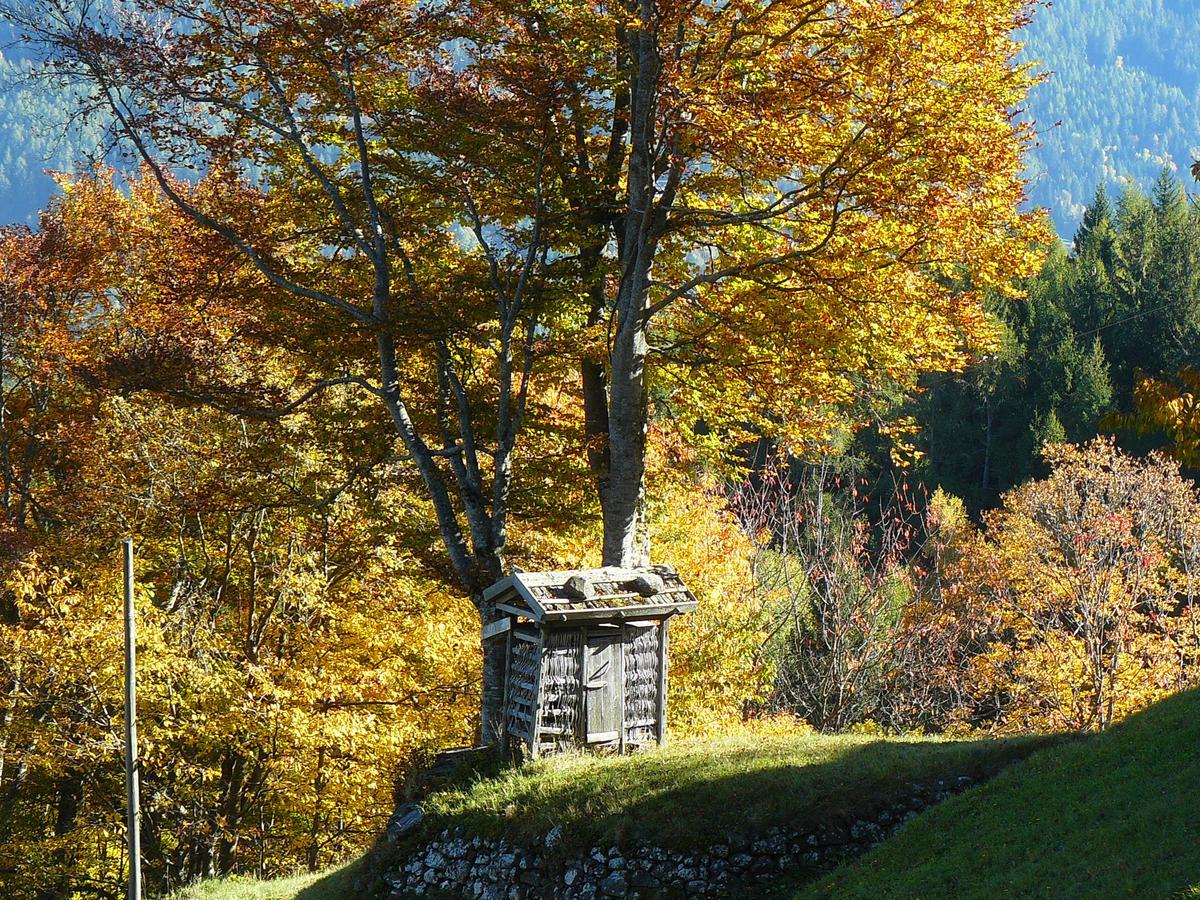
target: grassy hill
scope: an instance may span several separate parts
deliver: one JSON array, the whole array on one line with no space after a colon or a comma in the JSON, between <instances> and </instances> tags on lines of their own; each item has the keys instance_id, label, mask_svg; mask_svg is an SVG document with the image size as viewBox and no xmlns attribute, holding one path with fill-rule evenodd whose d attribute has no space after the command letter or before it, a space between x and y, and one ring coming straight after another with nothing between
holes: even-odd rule
<instances>
[{"instance_id":1,"label":"grassy hill","mask_svg":"<svg viewBox=\"0 0 1200 900\"><path fill-rule=\"evenodd\" d=\"M1039 739L994 740L882 739L860 736L738 736L703 742L682 742L664 750L627 758L565 757L475 778L428 797L428 833L459 826L471 833L535 842L553 825L561 825L572 843L581 846L650 842L684 851L785 823L795 825L870 814L910 790L913 784L949 776L997 777L932 807L873 850L813 883L803 871L770 892L774 897L817 898L1169 897L1200 894L1200 692L1187 692L1134 716L1108 733L1068 742ZM182 895L189 900L241 900L294 897L315 900L357 895L361 876L391 867L405 847L374 852L348 866L317 875L266 883L239 881L209 883Z\"/></svg>"},{"instance_id":2,"label":"grassy hill","mask_svg":"<svg viewBox=\"0 0 1200 900\"><path fill-rule=\"evenodd\" d=\"M778 824L796 827L870 815L912 794L912 785L961 776L986 778L1044 745L1047 739L955 740L936 738L880 738L871 735L734 735L716 740L679 742L665 749L626 757L572 756L545 760L433 795L427 802L430 832L461 826L469 834L538 844L550 828L561 825L570 845L580 848L647 843L687 853L737 837L753 837Z\"/></svg>"},{"instance_id":3,"label":"grassy hill","mask_svg":"<svg viewBox=\"0 0 1200 900\"><path fill-rule=\"evenodd\" d=\"M938 805L903 828L895 837L798 895L805 897L956 897L1159 897L1200 894L1200 693L1188 691L1131 718L1108 733L1046 750L1011 768L992 781Z\"/></svg>"},{"instance_id":4,"label":"grassy hill","mask_svg":"<svg viewBox=\"0 0 1200 900\"><path fill-rule=\"evenodd\" d=\"M871 815L913 794L913 785L963 777L984 779L1047 745L1047 739L953 740L934 738L882 738L863 735L832 736L796 733L784 735L745 734L704 741L681 741L661 750L626 757L572 756L553 758L486 776L469 777L426 798L427 822L423 832L401 848L382 847L345 867L319 874L265 882L238 879L210 882L186 890L176 900L315 900L362 895L362 886L397 863L411 845L446 828L460 827L473 836L503 836L517 843L541 844L547 831L555 825L563 827L564 849L646 843L683 852L704 848L736 835L753 836L775 825L801 826Z\"/></svg>"}]
</instances>

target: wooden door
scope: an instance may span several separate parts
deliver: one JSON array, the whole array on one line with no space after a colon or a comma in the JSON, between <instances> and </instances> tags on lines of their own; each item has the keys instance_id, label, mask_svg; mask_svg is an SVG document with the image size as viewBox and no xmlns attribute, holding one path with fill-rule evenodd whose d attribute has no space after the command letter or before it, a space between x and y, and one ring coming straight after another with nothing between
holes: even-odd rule
<instances>
[{"instance_id":1,"label":"wooden door","mask_svg":"<svg viewBox=\"0 0 1200 900\"><path fill-rule=\"evenodd\" d=\"M585 651L585 696L586 744L617 742L621 734L623 715L623 648L619 630L612 634L592 633L588 635Z\"/></svg>"}]
</instances>

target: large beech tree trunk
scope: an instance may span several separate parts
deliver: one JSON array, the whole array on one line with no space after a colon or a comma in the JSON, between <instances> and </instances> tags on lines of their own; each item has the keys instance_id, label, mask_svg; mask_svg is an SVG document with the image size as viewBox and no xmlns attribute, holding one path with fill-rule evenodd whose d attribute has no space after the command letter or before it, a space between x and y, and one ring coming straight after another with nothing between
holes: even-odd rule
<instances>
[{"instance_id":1,"label":"large beech tree trunk","mask_svg":"<svg viewBox=\"0 0 1200 900\"><path fill-rule=\"evenodd\" d=\"M630 567L644 563L638 545L638 517L644 489L646 436L646 396L645 363L647 344L644 328L632 327L629 334L619 335L613 354L609 408L608 437L609 461L606 497L603 503L603 564Z\"/></svg>"},{"instance_id":2,"label":"large beech tree trunk","mask_svg":"<svg viewBox=\"0 0 1200 900\"><path fill-rule=\"evenodd\" d=\"M662 149L656 127L659 81L662 69L657 40L657 14L652 0L637 0L630 10L640 17L643 26L624 33L630 81L629 136L626 206L616 231L620 274L616 302L616 330L609 357L608 418L608 476L603 497L603 564L629 567L647 563L647 548L639 546L638 523L644 492L647 415L648 304L651 269L678 181L678 171L673 171L660 186L654 170Z\"/></svg>"}]
</instances>

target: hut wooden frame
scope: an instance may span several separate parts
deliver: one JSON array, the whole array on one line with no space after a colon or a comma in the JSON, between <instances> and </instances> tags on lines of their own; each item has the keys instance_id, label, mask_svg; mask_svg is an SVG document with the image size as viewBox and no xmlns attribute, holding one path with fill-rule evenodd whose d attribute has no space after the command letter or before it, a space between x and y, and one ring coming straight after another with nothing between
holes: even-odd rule
<instances>
[{"instance_id":1,"label":"hut wooden frame","mask_svg":"<svg viewBox=\"0 0 1200 900\"><path fill-rule=\"evenodd\" d=\"M658 566L646 569L605 568L556 572L517 573L488 588L483 596L497 611L483 629L483 641L505 641L502 740L508 746L522 746L530 757L581 746L627 751L665 740L669 622L676 615L694 610L697 600L671 567ZM568 583L588 582L590 595L583 598Z\"/></svg>"}]
</instances>

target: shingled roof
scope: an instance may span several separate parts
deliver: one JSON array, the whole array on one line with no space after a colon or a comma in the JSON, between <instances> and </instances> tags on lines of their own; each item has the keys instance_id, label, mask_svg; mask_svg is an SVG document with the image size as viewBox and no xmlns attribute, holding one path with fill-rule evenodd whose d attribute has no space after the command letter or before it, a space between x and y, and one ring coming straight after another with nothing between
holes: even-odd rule
<instances>
[{"instance_id":1,"label":"shingled roof","mask_svg":"<svg viewBox=\"0 0 1200 900\"><path fill-rule=\"evenodd\" d=\"M515 573L484 590L484 600L495 600L497 610L531 618L539 622L563 622L593 620L621 620L648 617L662 617L694 610L698 601L676 572L667 565L632 569L611 567L583 570Z\"/></svg>"}]
</instances>

